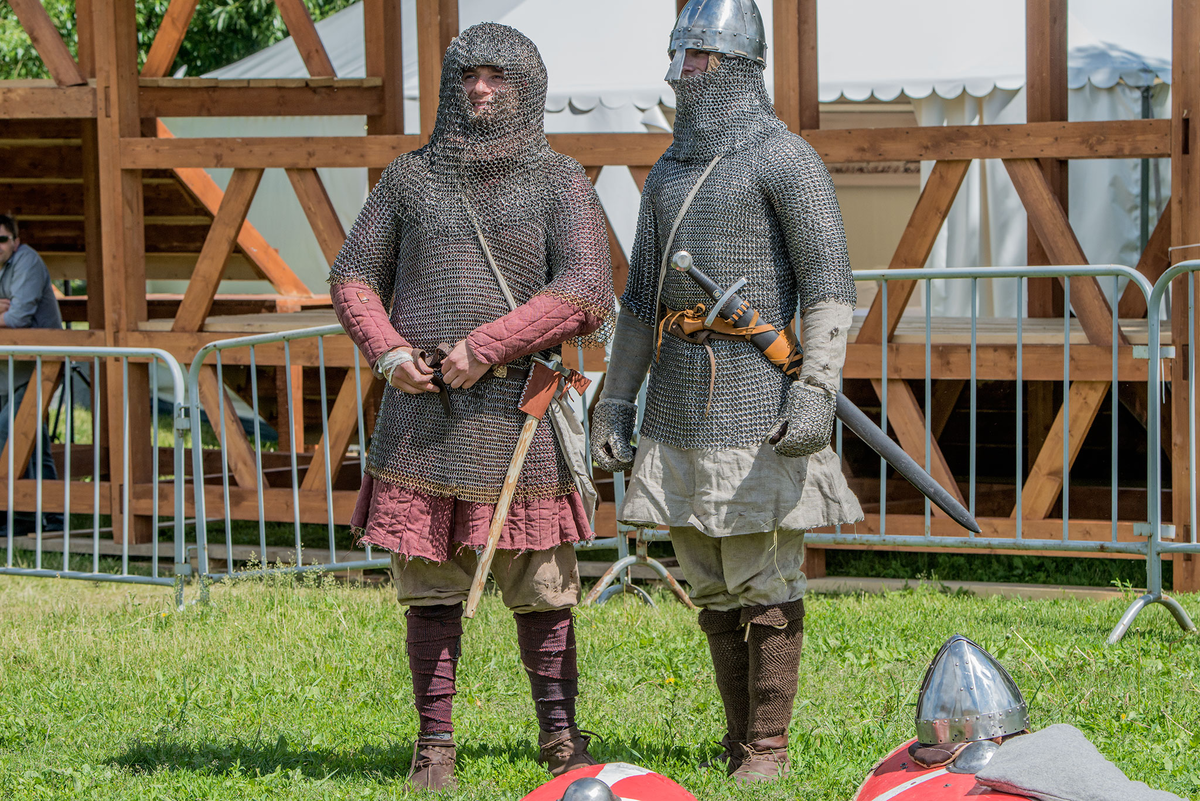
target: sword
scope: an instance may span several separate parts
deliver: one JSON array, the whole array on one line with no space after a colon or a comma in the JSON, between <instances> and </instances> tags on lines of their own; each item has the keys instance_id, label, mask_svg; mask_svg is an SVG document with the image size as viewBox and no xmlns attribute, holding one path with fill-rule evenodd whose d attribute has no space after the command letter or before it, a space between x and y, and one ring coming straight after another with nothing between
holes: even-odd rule
<instances>
[{"instance_id":1,"label":"sword","mask_svg":"<svg viewBox=\"0 0 1200 801\"><path fill-rule=\"evenodd\" d=\"M894 468L927 498L963 527L975 533L982 533L980 527L969 511L840 391L836 396L835 413L839 420ZM709 316L710 321L716 315L728 321L736 328L747 328L759 316L736 291L747 283L743 278L727 289L722 288L696 267L688 251L678 251L671 259L672 266L692 279L713 302ZM767 330L750 336L751 345L765 354L783 335L775 330Z\"/></svg>"}]
</instances>

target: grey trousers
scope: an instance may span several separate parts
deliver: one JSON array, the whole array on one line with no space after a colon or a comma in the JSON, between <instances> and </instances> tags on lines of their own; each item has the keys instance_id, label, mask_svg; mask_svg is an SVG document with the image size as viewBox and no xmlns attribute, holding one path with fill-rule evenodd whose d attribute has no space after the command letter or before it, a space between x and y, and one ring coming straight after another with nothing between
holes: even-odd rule
<instances>
[{"instance_id":1,"label":"grey trousers","mask_svg":"<svg viewBox=\"0 0 1200 801\"><path fill-rule=\"evenodd\" d=\"M802 599L808 582L802 570L804 551L804 534L773 531L712 538L692 526L670 527L670 534L681 569L690 587L689 595L694 603L701 608L722 611L754 606L774 606Z\"/></svg>"}]
</instances>

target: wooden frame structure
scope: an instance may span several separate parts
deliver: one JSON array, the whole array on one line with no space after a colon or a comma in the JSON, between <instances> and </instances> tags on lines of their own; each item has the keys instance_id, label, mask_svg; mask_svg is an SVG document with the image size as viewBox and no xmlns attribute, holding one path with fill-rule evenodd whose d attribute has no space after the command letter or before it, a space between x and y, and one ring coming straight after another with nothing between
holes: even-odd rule
<instances>
[{"instance_id":1,"label":"wooden frame structure","mask_svg":"<svg viewBox=\"0 0 1200 801\"><path fill-rule=\"evenodd\" d=\"M162 347L187 362L202 344L232 333L205 329L221 278L240 268L266 278L277 288L279 309L294 309L317 301L244 218L265 169L285 168L326 258L332 260L345 236L316 168L368 167L372 182L395 156L420 146L432 129L443 50L458 30L457 0L417 0L421 134L404 135L399 0L364 0L367 79L339 79L302 0L275 0L312 77L302 81L166 79L198 0L172 0L139 75L133 0L78 0L79 59L73 59L38 0L10 1L52 76L52 81L0 81L1 148L23 148L21 137L77 129L84 247L75 260L88 280L87 330L36 332L3 330L0 342ZM1200 252L1169 249L1200 243L1200 168L1192 121L1200 96L1200 0L1174 0L1173 112L1170 120L1066 122L1067 0L1027 0L1028 124L889 129L821 130L818 108L817 0L773 0L776 106L781 118L810 142L827 162L929 161L935 163L889 266L922 268L973 159L1001 159L1028 213L1030 264L1081 264L1087 261L1066 217L1067 163L1074 158L1171 158L1173 196L1137 267L1153 281L1174 260ZM1110 386L1111 311L1095 279L1072 279L1069 297L1089 344L1072 348L1072 380L1058 409L1051 381L1062 378L1062 347L1044 346L1025 363L1048 366L1029 395L1031 463L1020 510L1029 532L1046 525L1062 486L1064 420L1070 418L1068 452L1072 461ZM171 138L157 116L260 115L362 114L368 119L366 137ZM553 134L551 146L580 160L594 182L606 166L628 166L639 186L671 138L667 134ZM924 415L906 379L924 378L924 345L889 345L888 417L900 442L920 461L924 458ZM196 252L182 258L150 247L155 218L163 206L161 185L174 182L211 220ZM878 393L880 344L891 341L914 286L891 285L886 320L878 296L848 353L846 379L870 379ZM1184 359L1172 359L1170 420L1174 519L1183 522L1196 480L1187 474L1188 387ZM151 326L145 280L182 271L191 277L187 292L173 307L169 330ZM940 400L951 404L969 373L967 345L938 345L934 360ZM346 452L356 384L351 373L338 392L331 417L331 457ZM995 345L981 353L979 378L1015 380L1013 346ZM1030 290L1030 317L1061 315L1062 290L1053 279L1040 279ZM249 441L234 436L229 457L236 481L247 493L254 484L254 460ZM133 464L135 539L145 542L148 460ZM29 457L36 417L29 392L13 442L22 465ZM1173 295L1173 341L1179 354L1190 341L1183 285ZM1145 370L1122 337L1119 347L1122 380L1144 380ZM1200 589L1200 572L1188 556L1176 566L1176 588ZM205 407L214 416L221 387L210 369L200 385ZM934 474L949 488L958 486L935 440L931 457ZM347 342L326 349L326 364L350 368L353 352ZM1141 393L1122 390L1122 401L1141 416L1156 412ZM889 531L924 529L920 515L889 516ZM35 169L22 186L31 206L53 199L39 193ZM216 166L235 170L223 193L203 171ZM1120 302L1121 316L1145 315L1144 304L1130 294ZM618 290L628 265L610 229ZM1010 529L1007 515L986 520L988 531L1001 536ZM119 486L110 481L103 511L118 511ZM108 454L109 475L122 476L121 453L114 447ZM121 401L119 382L109 380L105 398L114 409ZM266 348L258 353L259 365L282 364L281 354ZM1072 531L1087 538L1096 521L1071 521ZM130 393L147 397L145 374L134 377ZM312 501L315 520L324 520L324 493ZM823 557L814 550L808 570L820 576ZM353 498L338 493L334 507L347 513ZM304 486L316 488L324 475L309 471ZM28 501L32 488L18 480L18 497ZM290 499L281 497L280 513L291 519ZM1133 537L1132 524L1121 523L1121 535ZM148 442L144 423L134 437Z\"/></svg>"}]
</instances>

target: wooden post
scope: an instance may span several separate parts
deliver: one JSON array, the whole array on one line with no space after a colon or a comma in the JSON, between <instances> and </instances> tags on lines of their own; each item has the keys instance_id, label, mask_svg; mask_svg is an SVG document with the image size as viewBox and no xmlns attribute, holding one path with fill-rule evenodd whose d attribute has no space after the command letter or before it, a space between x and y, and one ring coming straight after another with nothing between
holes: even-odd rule
<instances>
[{"instance_id":1,"label":"wooden post","mask_svg":"<svg viewBox=\"0 0 1200 801\"><path fill-rule=\"evenodd\" d=\"M418 73L421 135L427 139L433 131L439 100L441 69L446 48L458 32L458 0L417 0Z\"/></svg>"},{"instance_id":2,"label":"wooden post","mask_svg":"<svg viewBox=\"0 0 1200 801\"><path fill-rule=\"evenodd\" d=\"M1200 111L1200 50L1196 46L1200 33L1200 0L1174 0L1173 9L1172 153L1171 158L1172 180L1171 209L1172 221L1171 244L1178 247L1200 242L1200 141L1197 137L1195 118ZM1187 280L1185 275L1174 282L1172 297L1172 341L1179 357L1172 360L1172 437L1170 444L1172 483L1172 519L1177 528L1177 539L1186 541L1191 539L1189 501L1197 488L1196 477L1188 474L1188 437L1197 431L1196 421L1189 419L1188 398L1195 388L1189 386L1186 354L1196 333L1188 330ZM1179 593L1200 591L1200 562L1194 555L1176 556L1174 564L1174 590ZM1200 256L1200 248L1173 251L1171 261L1176 262Z\"/></svg>"},{"instance_id":3,"label":"wooden post","mask_svg":"<svg viewBox=\"0 0 1200 801\"><path fill-rule=\"evenodd\" d=\"M398 135L404 133L403 62L400 44L401 40L401 0L364 0L365 44L366 76L382 78L383 84L383 109L380 115L367 117L367 135ZM369 186L373 187L377 183L383 168L371 168L369 172Z\"/></svg>"},{"instance_id":4,"label":"wooden post","mask_svg":"<svg viewBox=\"0 0 1200 801\"><path fill-rule=\"evenodd\" d=\"M773 21L774 43L775 102L776 113L793 132L819 129L819 104L817 26L817 0L775 0Z\"/></svg>"},{"instance_id":5,"label":"wooden post","mask_svg":"<svg viewBox=\"0 0 1200 801\"><path fill-rule=\"evenodd\" d=\"M1068 116L1067 51L1067 0L1026 0L1027 53L1027 122L1067 121ZM1032 467L1055 419L1054 382L1027 382L1025 389L1028 394L1027 446L1028 466ZM1059 282L1051 278L1036 278L1028 280L1028 315L1033 318L1062 316L1064 293ZM1042 158L1039 163L1054 194L1064 209L1068 208L1068 161ZM1046 265L1052 263L1031 222L1027 228L1027 260L1029 265Z\"/></svg>"},{"instance_id":6,"label":"wooden post","mask_svg":"<svg viewBox=\"0 0 1200 801\"><path fill-rule=\"evenodd\" d=\"M140 170L121 170L120 162L121 138L140 135L140 119L138 103L137 28L135 0L113 0L93 3L91 40L95 56L97 102L97 141L99 202L103 224L101 233L104 282L105 345L121 345L121 334L137 328L147 317L144 254L143 196ZM154 466L150 451L149 416L142 407L151 398L146 366L131 365L129 373L130 414L128 428L122 418L124 395L122 371L114 362L108 366L106 381L107 421L114 539L123 536L122 514L123 448L117 445L130 436L130 480L134 483L148 483ZM149 542L154 534L149 517L139 517L129 522L131 542Z\"/></svg>"}]
</instances>

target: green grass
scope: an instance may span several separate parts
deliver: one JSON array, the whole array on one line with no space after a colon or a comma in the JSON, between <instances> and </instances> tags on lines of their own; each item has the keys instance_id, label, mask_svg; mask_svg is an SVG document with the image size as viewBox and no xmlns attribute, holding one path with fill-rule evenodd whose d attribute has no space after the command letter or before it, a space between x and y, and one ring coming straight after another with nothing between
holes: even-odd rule
<instances>
[{"instance_id":1,"label":"green grass","mask_svg":"<svg viewBox=\"0 0 1200 801\"><path fill-rule=\"evenodd\" d=\"M211 604L174 611L168 590L21 578L0 578L0 798L171 799L378 799L408 797L403 785L416 724L404 648L404 619L387 587L342 586L322 577L246 581L212 587ZM1198 794L1200 771L1193 756L1200 745L1199 638L1182 636L1163 609L1147 610L1120 647L1102 645L1125 603L1064 600L1034 602L944 594L921 589L882 596L809 597L797 714L791 730L794 775L779 787L736 790L718 773L694 767L720 735L720 706L695 614L660 595L657 610L624 599L577 612L582 682L579 722L605 736L596 756L639 763L673 777L701 799L849 799L872 763L912 734L912 705L925 664L946 637L958 631L977 639L1004 660L1027 695L1036 726L1066 721L1079 727L1132 777L1188 797ZM458 799L517 799L547 778L533 760L535 729L526 679L519 666L512 619L495 597L488 597L477 620L467 623L455 716L461 749ZM1200 597L1182 598L1192 615L1200 617Z\"/></svg>"}]
</instances>

